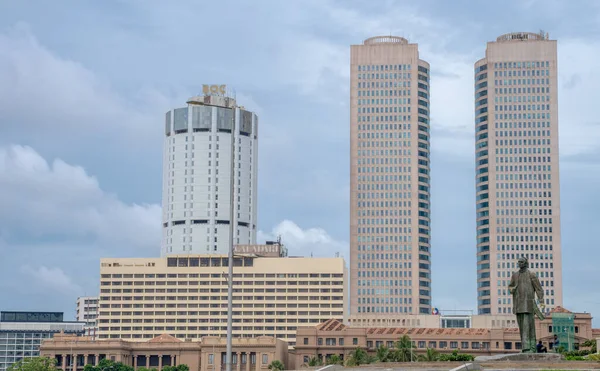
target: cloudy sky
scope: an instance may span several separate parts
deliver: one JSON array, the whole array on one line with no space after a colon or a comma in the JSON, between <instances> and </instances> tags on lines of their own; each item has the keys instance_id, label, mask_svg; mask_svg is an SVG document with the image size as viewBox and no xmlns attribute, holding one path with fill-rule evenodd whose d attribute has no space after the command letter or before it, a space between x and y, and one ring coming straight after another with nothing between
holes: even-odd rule
<instances>
[{"instance_id":1,"label":"cloudy sky","mask_svg":"<svg viewBox=\"0 0 600 371\"><path fill-rule=\"evenodd\" d=\"M64 0L50 1L0 1L0 310L55 310L73 316L76 296L97 294L99 257L159 256L163 116L168 109L180 106L205 83L225 83L236 90L239 103L260 114L259 161L259 224L261 240L281 235L293 254L333 256L337 251L347 256L349 233L349 46L374 35L399 35L419 44L421 57L431 63L432 118L433 304L441 309L476 309L476 291L473 102L473 63L484 56L486 43L507 32L544 30L558 40L562 218L565 306L572 310L600 313L600 287L597 283L600 252L595 232L600 229L600 121L594 107L598 106L600 75L596 66L600 53L600 4L594 1L520 0L491 3L467 1L306 0L210 1L111 0L97 1Z\"/></svg>"}]
</instances>

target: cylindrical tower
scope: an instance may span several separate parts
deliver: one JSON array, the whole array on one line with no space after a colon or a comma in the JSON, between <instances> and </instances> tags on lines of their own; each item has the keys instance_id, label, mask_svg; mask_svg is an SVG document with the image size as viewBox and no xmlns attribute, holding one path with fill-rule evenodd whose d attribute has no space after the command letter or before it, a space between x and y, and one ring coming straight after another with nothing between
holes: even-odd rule
<instances>
[{"instance_id":1,"label":"cylindrical tower","mask_svg":"<svg viewBox=\"0 0 600 371\"><path fill-rule=\"evenodd\" d=\"M256 114L236 105L235 99L219 94L191 97L187 107L174 109L166 113L163 161L163 235L161 249L162 255L199 254L215 254L224 255L228 254L230 223L234 223L234 244L256 244L257 194L257 154L258 119ZM236 167L234 182L235 204L235 215L230 215L231 163ZM235 159L231 160L232 137L235 145Z\"/></svg>"}]
</instances>

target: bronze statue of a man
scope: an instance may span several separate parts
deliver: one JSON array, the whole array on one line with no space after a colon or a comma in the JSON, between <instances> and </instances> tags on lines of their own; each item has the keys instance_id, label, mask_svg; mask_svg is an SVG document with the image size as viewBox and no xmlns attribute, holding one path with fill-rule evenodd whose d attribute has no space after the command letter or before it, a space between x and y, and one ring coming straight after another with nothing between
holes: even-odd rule
<instances>
[{"instance_id":1,"label":"bronze statue of a man","mask_svg":"<svg viewBox=\"0 0 600 371\"><path fill-rule=\"evenodd\" d=\"M531 272L528 268L528 261L526 257L520 257L518 261L519 270L513 274L508 288L513 297L513 313L516 314L521 338L522 352L536 352L535 314L541 315L535 300L536 293L541 304L543 300L544 293L540 283L535 273Z\"/></svg>"}]
</instances>

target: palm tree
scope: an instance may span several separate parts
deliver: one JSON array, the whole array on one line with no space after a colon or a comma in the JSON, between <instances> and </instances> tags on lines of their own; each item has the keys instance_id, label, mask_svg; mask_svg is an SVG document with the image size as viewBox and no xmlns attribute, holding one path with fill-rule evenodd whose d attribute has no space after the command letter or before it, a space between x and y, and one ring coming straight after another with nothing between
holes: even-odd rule
<instances>
[{"instance_id":1,"label":"palm tree","mask_svg":"<svg viewBox=\"0 0 600 371\"><path fill-rule=\"evenodd\" d=\"M434 362L439 360L439 352L432 348L427 348L426 352L423 356L422 354L422 360L428 362Z\"/></svg>"},{"instance_id":2,"label":"palm tree","mask_svg":"<svg viewBox=\"0 0 600 371\"><path fill-rule=\"evenodd\" d=\"M380 362L388 362L390 359L390 349L382 345L377 348L376 357Z\"/></svg>"},{"instance_id":3,"label":"palm tree","mask_svg":"<svg viewBox=\"0 0 600 371\"><path fill-rule=\"evenodd\" d=\"M360 348L356 348L355 350L350 353L348 359L346 363L347 366L360 366L358 365L369 363L373 361L366 351Z\"/></svg>"},{"instance_id":4,"label":"palm tree","mask_svg":"<svg viewBox=\"0 0 600 371\"><path fill-rule=\"evenodd\" d=\"M313 357L309 359L308 366L312 367L317 366L321 366L322 364L322 360L320 358L316 357Z\"/></svg>"},{"instance_id":5,"label":"palm tree","mask_svg":"<svg viewBox=\"0 0 600 371\"><path fill-rule=\"evenodd\" d=\"M400 362L411 362L417 360L413 350L414 347L410 338L406 335L405 335L396 342L396 348L394 354L395 361Z\"/></svg>"},{"instance_id":6,"label":"palm tree","mask_svg":"<svg viewBox=\"0 0 600 371\"><path fill-rule=\"evenodd\" d=\"M269 364L268 369L272 371L284 371L285 367L282 362L278 360L274 360Z\"/></svg>"},{"instance_id":7,"label":"palm tree","mask_svg":"<svg viewBox=\"0 0 600 371\"><path fill-rule=\"evenodd\" d=\"M339 355L335 354L327 358L326 363L328 365L339 365L343 364L343 361Z\"/></svg>"}]
</instances>

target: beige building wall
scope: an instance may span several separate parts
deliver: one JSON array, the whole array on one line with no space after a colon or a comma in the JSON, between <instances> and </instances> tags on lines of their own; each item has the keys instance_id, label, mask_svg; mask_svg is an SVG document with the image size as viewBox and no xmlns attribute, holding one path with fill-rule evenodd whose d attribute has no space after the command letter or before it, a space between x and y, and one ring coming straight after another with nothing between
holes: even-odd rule
<instances>
[{"instance_id":1,"label":"beige building wall","mask_svg":"<svg viewBox=\"0 0 600 371\"><path fill-rule=\"evenodd\" d=\"M101 275L98 326L98 339L122 339L134 341L144 341L166 333L181 339L197 339L207 336L226 336L227 302L227 256L184 255L159 258L124 258L102 259L100 270ZM295 334L297 326L318 324L330 318L345 320L346 306L345 263L343 258L256 257L247 256L234 258L233 337L245 337L270 336L284 340L291 345L295 345Z\"/></svg>"},{"instance_id":2,"label":"beige building wall","mask_svg":"<svg viewBox=\"0 0 600 371\"><path fill-rule=\"evenodd\" d=\"M496 329L499 328L517 328L516 317L513 315L416 315L381 315L361 314L359 315L350 315L346 323L349 327L358 328L386 328L390 327L399 328L444 328L444 320L448 321L456 319L465 324L466 328ZM450 325L446 324L446 329L458 324Z\"/></svg>"},{"instance_id":3,"label":"beige building wall","mask_svg":"<svg viewBox=\"0 0 600 371\"><path fill-rule=\"evenodd\" d=\"M563 304L562 282L558 125L557 43L545 34L523 33L512 33L500 36L495 42L487 42L486 57L475 64L476 193L477 225L477 256L478 310L480 314L510 314L512 310L512 297L508 292L508 286L518 258L523 255L528 257L531 270L537 273L545 293L545 304L550 310Z\"/></svg>"},{"instance_id":4,"label":"beige building wall","mask_svg":"<svg viewBox=\"0 0 600 371\"><path fill-rule=\"evenodd\" d=\"M223 370L226 351L226 338L208 337L194 341L183 341L168 335L164 334L147 341L138 342L119 340L106 340L96 341L89 337L78 337L70 335L57 336L53 339L45 340L40 347L41 356L52 358L57 360L57 369L65 371L82 371L86 365L97 365L101 360L106 359L132 366L136 369L143 367L160 371L166 366L187 365L191 371ZM283 362L287 369L293 369L295 359L288 359L288 346L284 341L268 337L238 338L232 340L232 371L245 371L268 370L268 365L275 360Z\"/></svg>"},{"instance_id":5,"label":"beige building wall","mask_svg":"<svg viewBox=\"0 0 600 371\"><path fill-rule=\"evenodd\" d=\"M365 313L398 314L425 314L431 311L430 197L429 158L430 149L429 128L429 64L419 58L418 46L400 37L385 36L366 39L362 45L351 45L350 129L351 133L350 252L350 282L351 314Z\"/></svg>"}]
</instances>

